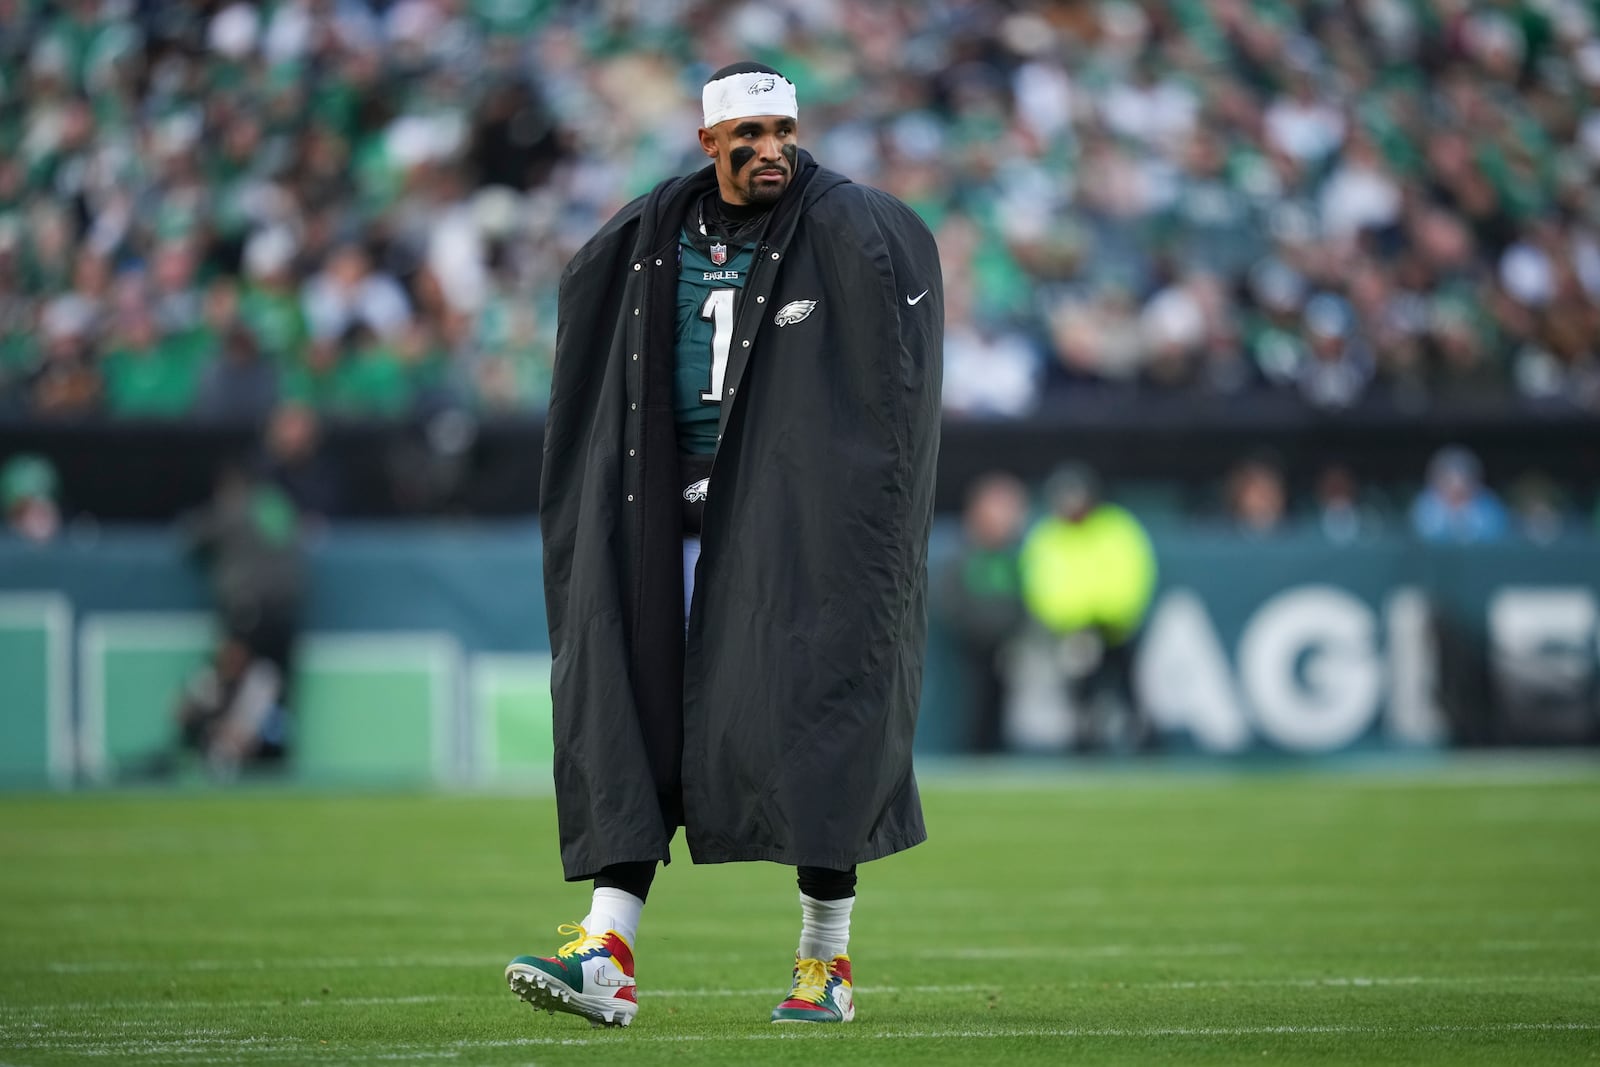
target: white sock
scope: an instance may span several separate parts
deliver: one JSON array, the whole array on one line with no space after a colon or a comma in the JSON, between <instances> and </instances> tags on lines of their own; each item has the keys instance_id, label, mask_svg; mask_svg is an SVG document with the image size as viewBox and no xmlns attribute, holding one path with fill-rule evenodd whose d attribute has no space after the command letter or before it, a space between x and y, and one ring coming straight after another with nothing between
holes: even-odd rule
<instances>
[{"instance_id":1,"label":"white sock","mask_svg":"<svg viewBox=\"0 0 1600 1067\"><path fill-rule=\"evenodd\" d=\"M586 931L599 937L609 930L615 931L623 937L630 949L634 947L644 904L642 899L619 888L598 887L593 890L591 910L582 923Z\"/></svg>"},{"instance_id":2,"label":"white sock","mask_svg":"<svg viewBox=\"0 0 1600 1067\"><path fill-rule=\"evenodd\" d=\"M851 913L855 900L854 896L833 900L818 900L802 892L800 896L802 915L802 929L797 953L800 958L813 958L829 962L834 956L847 954Z\"/></svg>"}]
</instances>

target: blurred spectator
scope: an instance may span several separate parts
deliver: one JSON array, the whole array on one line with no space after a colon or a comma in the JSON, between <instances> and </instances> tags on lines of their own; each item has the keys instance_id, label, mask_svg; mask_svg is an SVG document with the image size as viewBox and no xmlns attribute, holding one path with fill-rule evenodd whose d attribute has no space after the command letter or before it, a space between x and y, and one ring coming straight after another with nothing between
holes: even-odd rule
<instances>
[{"instance_id":1,"label":"blurred spectator","mask_svg":"<svg viewBox=\"0 0 1600 1067\"><path fill-rule=\"evenodd\" d=\"M107 338L108 346L101 359L105 381L105 408L108 413L129 417L187 415L193 409L199 385L202 355L173 334L160 331L155 317L143 307L127 311Z\"/></svg>"},{"instance_id":2,"label":"blurred spectator","mask_svg":"<svg viewBox=\"0 0 1600 1067\"><path fill-rule=\"evenodd\" d=\"M1003 317L990 314L980 316L975 309L978 278L986 269L982 261L979 229L964 215L948 218L938 232L942 257L948 265L944 366L942 398L945 412L957 417L1013 417L1030 413L1039 401L1043 362L1034 342Z\"/></svg>"},{"instance_id":3,"label":"blurred spectator","mask_svg":"<svg viewBox=\"0 0 1600 1067\"><path fill-rule=\"evenodd\" d=\"M1191 387L1198 378L1199 366L1211 326L1219 295L1213 277L1196 273L1165 287L1152 296L1141 314L1139 324L1145 355L1143 379L1146 385L1159 389L1181 389Z\"/></svg>"},{"instance_id":4,"label":"blurred spectator","mask_svg":"<svg viewBox=\"0 0 1600 1067\"><path fill-rule=\"evenodd\" d=\"M1255 539L1267 538L1283 532L1287 521L1287 492L1282 471L1276 460L1266 454L1243 459L1229 471L1225 484L1225 502L1232 529L1246 538Z\"/></svg>"},{"instance_id":5,"label":"blurred spectator","mask_svg":"<svg viewBox=\"0 0 1600 1067\"><path fill-rule=\"evenodd\" d=\"M1148 536L1136 518L1125 509L1101 499L1097 475L1082 464L1066 464L1050 476L1043 491L1049 511L1027 532L1019 555L1023 604L1052 644L1054 660L1065 685L1073 725L1072 738L1079 751L1092 751L1113 743L1112 731L1120 720L1125 740L1136 749L1152 748L1158 739L1138 703L1132 685L1132 665L1137 636L1153 596L1157 565Z\"/></svg>"},{"instance_id":6,"label":"blurred spectator","mask_svg":"<svg viewBox=\"0 0 1600 1067\"><path fill-rule=\"evenodd\" d=\"M99 406L103 389L102 377L95 363L92 348L95 313L87 301L69 294L52 300L41 312L42 358L29 375L28 384L30 405L33 412L42 416L79 416L89 414Z\"/></svg>"},{"instance_id":7,"label":"blurred spectator","mask_svg":"<svg viewBox=\"0 0 1600 1067\"><path fill-rule=\"evenodd\" d=\"M175 237L162 242L156 249L150 271L151 286L150 301L157 324L164 333L181 334L199 327L203 316L204 298L198 277L199 261L195 247L187 238Z\"/></svg>"},{"instance_id":8,"label":"blurred spectator","mask_svg":"<svg viewBox=\"0 0 1600 1067\"><path fill-rule=\"evenodd\" d=\"M489 87L474 124L467 153L479 185L502 186L523 191L542 184L565 153L560 129L535 86L521 79L500 82Z\"/></svg>"},{"instance_id":9,"label":"blurred spectator","mask_svg":"<svg viewBox=\"0 0 1600 1067\"><path fill-rule=\"evenodd\" d=\"M255 465L254 474L263 483L274 485L284 492L302 518L315 522L337 517L343 511L343 489L339 472L321 452L321 427L316 413L302 404L290 402L281 406L273 413L266 429L262 451Z\"/></svg>"},{"instance_id":10,"label":"blurred spectator","mask_svg":"<svg viewBox=\"0 0 1600 1067\"><path fill-rule=\"evenodd\" d=\"M1033 346L1027 338L1012 330L957 321L948 324L945 332L943 395L944 411L955 416L976 417L1019 416L1032 410L1037 401L1040 363Z\"/></svg>"},{"instance_id":11,"label":"blurred spectator","mask_svg":"<svg viewBox=\"0 0 1600 1067\"><path fill-rule=\"evenodd\" d=\"M288 752L294 650L305 596L306 570L296 509L287 495L273 484L253 480L242 468L229 466L220 474L213 500L206 509L183 520L183 532L213 591L221 636L210 660L186 685L176 711L183 745L200 753L212 774L230 779L249 763L281 760Z\"/></svg>"},{"instance_id":12,"label":"blurred spectator","mask_svg":"<svg viewBox=\"0 0 1600 1067\"><path fill-rule=\"evenodd\" d=\"M366 251L356 244L346 244L334 249L323 269L307 280L303 293L303 304L313 341L325 341L341 338L353 330L365 330L373 336L389 340L398 336L411 320L410 303L397 281L387 273L374 269Z\"/></svg>"},{"instance_id":13,"label":"blurred spectator","mask_svg":"<svg viewBox=\"0 0 1600 1067\"><path fill-rule=\"evenodd\" d=\"M340 337L314 340L302 365L289 374L283 390L287 398L311 409L334 415L358 417L395 416L407 413L413 401L413 386L397 353L398 336L393 340L382 337L364 323L355 323Z\"/></svg>"},{"instance_id":14,"label":"blurred spectator","mask_svg":"<svg viewBox=\"0 0 1600 1067\"><path fill-rule=\"evenodd\" d=\"M1079 383L1126 384L1136 380L1142 369L1145 354L1134 302L1127 290L1113 285L1087 296L1068 296L1055 301L1048 314L1056 365L1050 368L1059 385L1072 386Z\"/></svg>"},{"instance_id":15,"label":"blurred spectator","mask_svg":"<svg viewBox=\"0 0 1600 1067\"><path fill-rule=\"evenodd\" d=\"M969 750L984 753L1002 750L1008 667L1005 661L1010 643L1017 636L1025 617L1021 597L1018 553L1028 511L1027 491L1013 475L992 472L975 481L968 493L963 514L961 547L947 563L933 590L937 616L956 638L972 688Z\"/></svg>"},{"instance_id":16,"label":"blurred spectator","mask_svg":"<svg viewBox=\"0 0 1600 1067\"><path fill-rule=\"evenodd\" d=\"M1338 105L1322 96L1309 70L1290 68L1287 72L1290 79L1289 90L1273 99L1263 115L1266 141L1269 146L1303 163L1320 164L1334 153L1344 139L1346 131L1345 117Z\"/></svg>"},{"instance_id":17,"label":"blurred spectator","mask_svg":"<svg viewBox=\"0 0 1600 1067\"><path fill-rule=\"evenodd\" d=\"M278 381L276 369L263 358L255 334L241 323L233 322L221 333L218 356L204 371L199 383L195 412L202 417L258 423L265 419L278 402Z\"/></svg>"},{"instance_id":18,"label":"blurred spectator","mask_svg":"<svg viewBox=\"0 0 1600 1067\"><path fill-rule=\"evenodd\" d=\"M1537 545L1547 545L1558 541L1567 530L1569 505L1565 492L1557 483L1541 471L1529 471L1518 478L1508 489L1508 498L1518 531L1527 539Z\"/></svg>"},{"instance_id":19,"label":"blurred spectator","mask_svg":"<svg viewBox=\"0 0 1600 1067\"><path fill-rule=\"evenodd\" d=\"M1398 223L1402 204L1402 191L1370 138L1364 135L1353 138L1339 166L1332 171L1321 192L1320 212L1324 234L1332 240L1349 240L1367 231L1386 231Z\"/></svg>"},{"instance_id":20,"label":"blurred spectator","mask_svg":"<svg viewBox=\"0 0 1600 1067\"><path fill-rule=\"evenodd\" d=\"M1337 545L1349 545L1371 540L1382 532L1384 525L1381 509L1363 495L1361 486L1353 472L1342 463L1330 463L1318 474L1314 487L1314 502L1316 526L1326 540Z\"/></svg>"},{"instance_id":21,"label":"blurred spectator","mask_svg":"<svg viewBox=\"0 0 1600 1067\"><path fill-rule=\"evenodd\" d=\"M1462 447L1452 446L1439 450L1429 462L1425 485L1414 501L1411 516L1413 532L1423 540L1436 543L1478 543L1496 541L1504 537L1509 529L1509 517L1497 495L1483 483L1482 466L1476 455Z\"/></svg>"},{"instance_id":22,"label":"blurred spectator","mask_svg":"<svg viewBox=\"0 0 1600 1067\"><path fill-rule=\"evenodd\" d=\"M44 457L29 453L13 455L0 469L0 508L4 515L6 532L32 542L42 544L55 540L61 531L62 521L58 500L59 480L55 467Z\"/></svg>"},{"instance_id":23,"label":"blurred spectator","mask_svg":"<svg viewBox=\"0 0 1600 1067\"><path fill-rule=\"evenodd\" d=\"M1366 339L1359 329L1348 303L1342 298L1323 292L1311 298L1306 305L1303 319L1307 335L1308 357L1299 369L1296 383L1305 399L1317 407L1335 409L1349 407L1358 401L1365 391L1374 371L1372 353Z\"/></svg>"},{"instance_id":24,"label":"blurred spectator","mask_svg":"<svg viewBox=\"0 0 1600 1067\"><path fill-rule=\"evenodd\" d=\"M233 307L221 309L214 317L222 319L227 326L235 316L247 327L259 352L278 368L293 366L303 357L309 333L295 278L296 240L284 226L273 226L256 232L243 247L244 283L234 290Z\"/></svg>"}]
</instances>

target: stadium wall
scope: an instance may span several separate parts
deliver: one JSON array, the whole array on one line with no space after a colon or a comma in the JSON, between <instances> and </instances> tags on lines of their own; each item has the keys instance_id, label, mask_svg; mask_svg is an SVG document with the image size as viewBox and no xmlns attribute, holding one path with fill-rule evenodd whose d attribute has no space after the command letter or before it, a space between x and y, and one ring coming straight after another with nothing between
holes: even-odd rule
<instances>
[{"instance_id":1,"label":"stadium wall","mask_svg":"<svg viewBox=\"0 0 1600 1067\"><path fill-rule=\"evenodd\" d=\"M957 513L970 482L991 470L1007 470L1033 483L1068 458L1090 463L1112 484L1140 481L1201 488L1200 504L1214 504L1217 487L1231 464L1269 444L1293 487L1307 487L1328 462L1341 462L1365 483L1415 486L1435 450L1450 443L1470 447L1482 457L1490 484L1503 485L1530 469L1578 487L1600 485L1600 451L1592 447L1596 427L1592 415L1511 407L1434 403L1422 409L1400 409L1374 401L1342 412L1314 412L1292 397L1271 395L1244 402L1222 398L1086 393L1029 419L945 421L935 504L941 513ZM330 466L343 476L343 517L374 519L443 513L503 517L536 514L543 419L529 415L450 424L445 434L427 420L375 421L329 420L322 449ZM260 436L255 426L186 420L0 421L0 457L31 451L48 456L59 470L65 509L107 522L163 522L208 500L220 460L253 456ZM439 491L421 502L411 487L423 469Z\"/></svg>"},{"instance_id":2,"label":"stadium wall","mask_svg":"<svg viewBox=\"0 0 1600 1067\"><path fill-rule=\"evenodd\" d=\"M1293 536L1266 543L1156 530L1162 584L1142 637L1136 672L1137 689L1171 749L1223 756L1319 756L1340 753L1449 745L1595 743L1600 719L1600 547L1590 543L1440 549L1397 537L1348 548ZM537 528L516 523L449 527L338 527L312 545L313 591L299 672L297 774L308 780L344 783L498 784L547 781L550 761L548 663ZM167 530L79 528L54 546L0 543L0 779L7 788L102 782L167 741L169 712L181 681L204 654L211 638L207 591ZM966 735L967 679L947 634L934 627L919 745L924 754L954 753ZM1020 680L1012 707L1025 747L1058 748L1059 687L1036 678ZM934 540L935 564L954 540L947 524Z\"/></svg>"}]
</instances>

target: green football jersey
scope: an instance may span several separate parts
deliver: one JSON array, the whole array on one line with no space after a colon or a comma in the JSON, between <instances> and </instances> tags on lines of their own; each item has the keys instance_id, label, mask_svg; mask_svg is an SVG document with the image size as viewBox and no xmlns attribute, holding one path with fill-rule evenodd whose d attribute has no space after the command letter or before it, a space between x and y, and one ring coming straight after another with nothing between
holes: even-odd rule
<instances>
[{"instance_id":1,"label":"green football jersey","mask_svg":"<svg viewBox=\"0 0 1600 1067\"><path fill-rule=\"evenodd\" d=\"M719 238L698 236L685 229L680 238L680 262L677 298L676 367L674 389L674 403L680 450L694 454L711 454L716 450L723 382L741 292L754 260L755 244L732 249Z\"/></svg>"}]
</instances>

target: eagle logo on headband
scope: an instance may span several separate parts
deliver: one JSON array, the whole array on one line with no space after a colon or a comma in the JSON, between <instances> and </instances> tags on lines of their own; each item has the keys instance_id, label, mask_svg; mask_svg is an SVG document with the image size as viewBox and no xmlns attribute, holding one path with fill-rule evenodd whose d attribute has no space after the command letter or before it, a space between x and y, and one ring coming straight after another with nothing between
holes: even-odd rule
<instances>
[{"instance_id":1,"label":"eagle logo on headband","mask_svg":"<svg viewBox=\"0 0 1600 1067\"><path fill-rule=\"evenodd\" d=\"M748 95L756 95L772 91L776 85L776 79L773 77L765 77L751 84L747 91Z\"/></svg>"}]
</instances>

